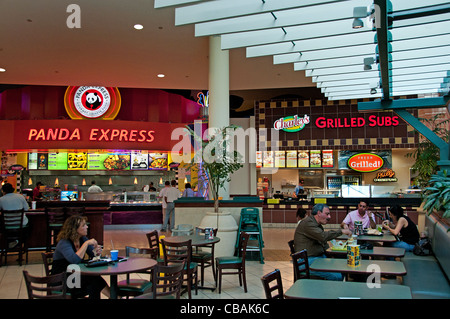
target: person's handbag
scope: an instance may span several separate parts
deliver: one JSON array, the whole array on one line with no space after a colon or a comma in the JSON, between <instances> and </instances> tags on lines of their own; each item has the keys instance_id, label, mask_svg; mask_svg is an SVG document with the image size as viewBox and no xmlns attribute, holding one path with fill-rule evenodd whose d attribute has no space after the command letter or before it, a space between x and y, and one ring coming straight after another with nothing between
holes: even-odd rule
<instances>
[{"instance_id":1,"label":"person's handbag","mask_svg":"<svg viewBox=\"0 0 450 319\"><path fill-rule=\"evenodd\" d=\"M432 254L431 245L431 239L430 239L426 237L421 239L420 239L418 243L416 243L414 248L413 251L414 254L420 256L427 256Z\"/></svg>"}]
</instances>

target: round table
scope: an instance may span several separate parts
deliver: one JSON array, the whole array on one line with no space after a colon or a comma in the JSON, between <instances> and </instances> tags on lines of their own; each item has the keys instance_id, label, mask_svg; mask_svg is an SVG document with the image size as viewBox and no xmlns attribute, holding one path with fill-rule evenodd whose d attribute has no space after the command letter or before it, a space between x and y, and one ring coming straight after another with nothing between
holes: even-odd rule
<instances>
[{"instance_id":1,"label":"round table","mask_svg":"<svg viewBox=\"0 0 450 319\"><path fill-rule=\"evenodd\" d=\"M95 276L110 275L110 299L117 299L117 294L118 290L117 283L117 276L121 274L127 274L131 273L142 272L151 269L156 266L157 262L156 260L148 258L130 258L126 260L121 262L113 262L108 264L108 265L96 267L88 267L84 264L80 263L79 266L81 275Z\"/></svg>"}]
</instances>

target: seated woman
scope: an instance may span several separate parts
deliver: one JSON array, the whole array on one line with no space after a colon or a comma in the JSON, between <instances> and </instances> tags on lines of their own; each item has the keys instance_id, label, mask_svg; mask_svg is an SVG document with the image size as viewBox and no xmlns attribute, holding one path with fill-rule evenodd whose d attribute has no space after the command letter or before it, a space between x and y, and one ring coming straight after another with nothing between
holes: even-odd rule
<instances>
[{"instance_id":1,"label":"seated woman","mask_svg":"<svg viewBox=\"0 0 450 319\"><path fill-rule=\"evenodd\" d=\"M101 254L101 248L95 239L89 239L86 237L88 227L86 223L87 219L85 216L74 215L66 219L57 239L58 242L53 257L52 274L57 274L66 271L68 264L77 264L81 262L86 254L91 258L95 255L94 251ZM100 276L81 276L80 278L80 287L72 288L68 288L68 292L75 298L83 297L88 294L90 299L100 299L101 292L109 298L109 288L105 280Z\"/></svg>"},{"instance_id":2,"label":"seated woman","mask_svg":"<svg viewBox=\"0 0 450 319\"><path fill-rule=\"evenodd\" d=\"M405 248L406 251L413 251L415 245L419 240L419 233L417 227L408 216L404 215L403 207L396 205L389 209L389 215L393 222L391 223L387 220L383 221L383 228L388 230L394 235L399 237L399 241L395 242L391 244L392 247Z\"/></svg>"}]
</instances>

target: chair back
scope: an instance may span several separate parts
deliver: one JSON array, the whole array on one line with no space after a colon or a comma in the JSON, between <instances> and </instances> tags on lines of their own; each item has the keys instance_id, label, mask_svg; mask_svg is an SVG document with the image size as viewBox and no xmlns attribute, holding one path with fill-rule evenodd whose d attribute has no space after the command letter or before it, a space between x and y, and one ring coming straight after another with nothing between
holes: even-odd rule
<instances>
[{"instance_id":1,"label":"chair back","mask_svg":"<svg viewBox=\"0 0 450 319\"><path fill-rule=\"evenodd\" d=\"M238 252L236 253L239 255L237 256L242 258L242 263L245 264L246 250L250 235L249 234L245 232L241 232L239 242L238 248Z\"/></svg>"},{"instance_id":2,"label":"chair back","mask_svg":"<svg viewBox=\"0 0 450 319\"><path fill-rule=\"evenodd\" d=\"M1 226L2 232L11 231L20 231L22 228L24 216L25 213L23 209L19 210L2 210L1 215Z\"/></svg>"},{"instance_id":3,"label":"chair back","mask_svg":"<svg viewBox=\"0 0 450 319\"><path fill-rule=\"evenodd\" d=\"M260 223L259 216L259 210L256 208L249 207L241 209L240 218L240 222L243 227L253 226L258 227L259 227Z\"/></svg>"},{"instance_id":4,"label":"chair back","mask_svg":"<svg viewBox=\"0 0 450 319\"><path fill-rule=\"evenodd\" d=\"M154 250L154 254L152 258L156 259L159 255L160 257L160 242L158 232L159 231L155 230L148 233L146 235L148 241L149 247L150 248Z\"/></svg>"},{"instance_id":5,"label":"chair back","mask_svg":"<svg viewBox=\"0 0 450 319\"><path fill-rule=\"evenodd\" d=\"M261 277L261 279L266 296L266 299L284 299L284 295L282 282L281 273L279 269L275 269L275 270Z\"/></svg>"},{"instance_id":6,"label":"chair back","mask_svg":"<svg viewBox=\"0 0 450 319\"><path fill-rule=\"evenodd\" d=\"M63 225L67 215L66 216L66 211L64 207L46 207L45 209L45 213L47 224L48 225Z\"/></svg>"},{"instance_id":7,"label":"chair back","mask_svg":"<svg viewBox=\"0 0 450 319\"><path fill-rule=\"evenodd\" d=\"M308 260L307 251L306 249L303 250L295 253L291 255L293 261L294 277L294 281L295 281L299 279L309 279L310 277L310 272Z\"/></svg>"},{"instance_id":8,"label":"chair back","mask_svg":"<svg viewBox=\"0 0 450 319\"><path fill-rule=\"evenodd\" d=\"M23 274L27 289L29 299L67 299L66 290L66 271L55 275L40 277L32 276L25 270L23 270Z\"/></svg>"},{"instance_id":9,"label":"chair back","mask_svg":"<svg viewBox=\"0 0 450 319\"><path fill-rule=\"evenodd\" d=\"M288 240L288 244L290 249L290 254L294 254L295 253L294 240L290 240L289 242Z\"/></svg>"},{"instance_id":10,"label":"chair back","mask_svg":"<svg viewBox=\"0 0 450 319\"><path fill-rule=\"evenodd\" d=\"M44 269L47 277L51 275L51 269L53 262L53 252L42 252L41 254L44 266Z\"/></svg>"},{"instance_id":11,"label":"chair back","mask_svg":"<svg viewBox=\"0 0 450 319\"><path fill-rule=\"evenodd\" d=\"M183 270L185 266L185 261L169 265L165 265L157 264L153 272L153 299L163 296L173 295L176 299L180 299L181 291L181 287L183 280Z\"/></svg>"},{"instance_id":12,"label":"chair back","mask_svg":"<svg viewBox=\"0 0 450 319\"><path fill-rule=\"evenodd\" d=\"M180 242L168 242L164 239L161 239L164 257L164 264L167 265L173 263L181 263L186 262L186 269L190 269L191 258L192 252L192 240L190 239L186 241Z\"/></svg>"}]
</instances>

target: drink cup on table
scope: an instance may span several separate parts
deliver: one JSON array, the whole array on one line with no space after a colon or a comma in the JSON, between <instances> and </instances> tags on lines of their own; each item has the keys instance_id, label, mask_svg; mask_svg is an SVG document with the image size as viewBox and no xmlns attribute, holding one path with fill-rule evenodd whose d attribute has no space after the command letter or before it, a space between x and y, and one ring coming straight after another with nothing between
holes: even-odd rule
<instances>
[{"instance_id":1,"label":"drink cup on table","mask_svg":"<svg viewBox=\"0 0 450 319\"><path fill-rule=\"evenodd\" d=\"M118 259L118 250L111 250L110 252L111 256L111 260L113 261L117 261Z\"/></svg>"}]
</instances>

